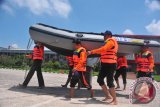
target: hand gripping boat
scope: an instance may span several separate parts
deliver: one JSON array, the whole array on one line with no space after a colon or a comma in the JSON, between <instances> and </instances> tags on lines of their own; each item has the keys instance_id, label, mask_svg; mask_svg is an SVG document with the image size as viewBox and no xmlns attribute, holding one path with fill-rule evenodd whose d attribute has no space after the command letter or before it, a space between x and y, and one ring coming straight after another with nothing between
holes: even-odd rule
<instances>
[{"instance_id":1,"label":"hand gripping boat","mask_svg":"<svg viewBox=\"0 0 160 107\"><path fill-rule=\"evenodd\" d=\"M70 55L73 53L73 49L74 50L72 41L77 38L77 39L81 39L81 42L83 46L84 47L88 50L90 50L95 49L100 47L104 44L103 35L101 35L101 33L83 32L76 32L68 30L58 28L39 23L34 25L29 28L29 32L31 37L34 41L37 41L43 43L44 45L45 46L51 50L63 55ZM118 42L119 46L118 53L123 54L130 54L135 53L140 50L141 46L143 46L145 42L149 42L149 46L151 50L152 51L157 52L155 51L160 51L160 43L156 41L150 40L139 39L123 37L119 37L118 35L113 35L113 37L115 37Z\"/></svg>"}]
</instances>

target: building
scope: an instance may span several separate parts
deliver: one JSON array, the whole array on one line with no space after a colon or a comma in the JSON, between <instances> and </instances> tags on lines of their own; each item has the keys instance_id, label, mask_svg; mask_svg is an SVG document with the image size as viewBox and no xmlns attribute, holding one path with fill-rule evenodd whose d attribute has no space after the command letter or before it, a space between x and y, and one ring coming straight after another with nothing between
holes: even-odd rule
<instances>
[{"instance_id":1,"label":"building","mask_svg":"<svg viewBox=\"0 0 160 107\"><path fill-rule=\"evenodd\" d=\"M14 56L17 55L23 55L32 53L32 50L17 49L9 49L1 47L0 48L0 55ZM44 60L47 61L51 60L55 60L59 59L59 55L56 55L58 54L49 50L45 50L44 55Z\"/></svg>"}]
</instances>

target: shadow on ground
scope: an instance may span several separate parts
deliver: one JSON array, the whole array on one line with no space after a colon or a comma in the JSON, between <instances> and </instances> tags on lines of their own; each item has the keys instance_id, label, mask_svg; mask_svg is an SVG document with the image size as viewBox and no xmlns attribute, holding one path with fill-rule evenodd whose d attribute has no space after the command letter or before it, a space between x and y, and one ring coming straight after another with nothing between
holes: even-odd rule
<instances>
[{"instance_id":1,"label":"shadow on ground","mask_svg":"<svg viewBox=\"0 0 160 107\"><path fill-rule=\"evenodd\" d=\"M68 96L69 94L69 88L55 87L46 87L43 89L39 89L38 87L32 86L28 86L27 88L23 88L15 86L12 87L8 90L12 91L25 93L29 94L44 95L49 95L57 97L62 97L66 98L70 97ZM85 88L79 90L75 89L75 98L89 98L90 96L90 91L86 89L83 89ZM104 97L104 92L103 94L102 90L98 89L94 89L94 93L95 97ZM124 98L129 99L129 95L123 94L121 94L117 93L117 97L126 97Z\"/></svg>"}]
</instances>

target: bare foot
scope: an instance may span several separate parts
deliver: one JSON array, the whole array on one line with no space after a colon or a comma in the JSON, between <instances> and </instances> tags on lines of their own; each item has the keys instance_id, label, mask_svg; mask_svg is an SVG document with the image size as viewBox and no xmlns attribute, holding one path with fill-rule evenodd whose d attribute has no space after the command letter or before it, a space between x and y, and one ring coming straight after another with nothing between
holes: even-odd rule
<instances>
[{"instance_id":1,"label":"bare foot","mask_svg":"<svg viewBox=\"0 0 160 107\"><path fill-rule=\"evenodd\" d=\"M123 91L127 90L125 89L127 88L123 88Z\"/></svg>"},{"instance_id":2,"label":"bare foot","mask_svg":"<svg viewBox=\"0 0 160 107\"><path fill-rule=\"evenodd\" d=\"M117 105L119 103L115 100L113 100L109 103L113 105Z\"/></svg>"},{"instance_id":3,"label":"bare foot","mask_svg":"<svg viewBox=\"0 0 160 107\"><path fill-rule=\"evenodd\" d=\"M95 97L94 96L94 92L93 89L89 90L91 91L91 98Z\"/></svg>"},{"instance_id":4,"label":"bare foot","mask_svg":"<svg viewBox=\"0 0 160 107\"><path fill-rule=\"evenodd\" d=\"M112 99L112 97L110 96L105 97L102 101L106 101L110 99Z\"/></svg>"}]
</instances>

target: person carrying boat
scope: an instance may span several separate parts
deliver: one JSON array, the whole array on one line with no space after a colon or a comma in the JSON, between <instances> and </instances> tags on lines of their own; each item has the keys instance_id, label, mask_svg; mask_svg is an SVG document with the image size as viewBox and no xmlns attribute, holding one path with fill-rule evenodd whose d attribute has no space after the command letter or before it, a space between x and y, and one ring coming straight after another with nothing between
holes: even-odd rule
<instances>
[{"instance_id":1,"label":"person carrying boat","mask_svg":"<svg viewBox=\"0 0 160 107\"><path fill-rule=\"evenodd\" d=\"M67 62L68 60L69 71L67 80L65 84L66 85L60 85L63 87L67 87L67 86L69 83L71 79L72 75L72 71L74 63L73 62L73 57L71 56L66 56Z\"/></svg>"},{"instance_id":2,"label":"person carrying boat","mask_svg":"<svg viewBox=\"0 0 160 107\"><path fill-rule=\"evenodd\" d=\"M83 85L89 90L90 90L91 94L91 97L93 97L93 91L91 85L87 83L85 76L86 70L86 69L87 53L85 48L83 46L82 48L81 41L78 39L77 39L73 40L73 41L75 49L74 53L73 54L73 60L74 64L72 72L72 76L70 84L70 94L69 92L70 98L74 97L74 89L75 85L79 82L79 79Z\"/></svg>"},{"instance_id":3,"label":"person carrying boat","mask_svg":"<svg viewBox=\"0 0 160 107\"><path fill-rule=\"evenodd\" d=\"M136 67L137 73L137 78L144 77L148 77L152 78L153 69L154 65L154 60L153 55L151 51L149 51L149 48L147 43L145 43L143 47L142 45L141 52L138 54L137 54L135 58L137 58L135 60L137 64L137 69Z\"/></svg>"},{"instance_id":4,"label":"person carrying boat","mask_svg":"<svg viewBox=\"0 0 160 107\"><path fill-rule=\"evenodd\" d=\"M120 55L117 60L117 68L116 73L114 77L115 80L117 85L116 89L120 88L119 81L118 79L121 74L122 76L124 86L123 90L127 89L126 88L126 85L127 81L126 83L127 70L128 66L126 57L124 55Z\"/></svg>"},{"instance_id":5,"label":"person carrying boat","mask_svg":"<svg viewBox=\"0 0 160 107\"><path fill-rule=\"evenodd\" d=\"M92 76L94 68L97 63L99 63L100 58L98 57L89 57L88 59L87 57L86 71L85 76L87 83L89 83L92 87ZM80 84L80 85L79 89L81 87L86 87ZM78 84L78 86L79 86L79 85Z\"/></svg>"},{"instance_id":6,"label":"person carrying boat","mask_svg":"<svg viewBox=\"0 0 160 107\"><path fill-rule=\"evenodd\" d=\"M31 58L32 56L33 62L33 63L31 67L29 72L28 73L28 74L23 83L24 84L19 84L20 87L26 88L35 71L37 71L37 76L39 85L39 89L40 87L41 89L45 87L44 82L43 76L42 74L41 67L43 59L44 53L44 46L39 42L35 42L35 45L33 50L33 54L32 55L28 55L26 56Z\"/></svg>"},{"instance_id":7,"label":"person carrying boat","mask_svg":"<svg viewBox=\"0 0 160 107\"><path fill-rule=\"evenodd\" d=\"M87 61L86 70L87 68L86 73L86 77L87 81L91 86L92 82L92 74L94 70L95 64L96 66L98 62L99 64L100 58L98 57L90 57L92 58L87 58Z\"/></svg>"},{"instance_id":8,"label":"person carrying boat","mask_svg":"<svg viewBox=\"0 0 160 107\"><path fill-rule=\"evenodd\" d=\"M154 80L154 78L152 76L154 64L154 61L153 54L150 50L149 52L148 42L143 44L145 45L141 47L141 51L137 54L135 56L135 61L137 65L136 68L137 74L137 78L146 77L151 78L152 82L148 81L147 83L147 78L146 81L136 82L138 83L134 85L136 86L134 86L136 90L133 92L134 98L141 102L146 102L144 103L152 101L156 94L155 95L155 90L154 90L155 88L153 84ZM139 81L141 80L140 78ZM145 81L145 78L144 79Z\"/></svg>"},{"instance_id":9,"label":"person carrying boat","mask_svg":"<svg viewBox=\"0 0 160 107\"><path fill-rule=\"evenodd\" d=\"M104 37L104 42L105 42L104 46L100 47L100 48L89 51L88 50L88 55L93 54L99 54L101 55L100 60L101 58L101 71L99 73L97 81L101 87L104 92L106 96L107 97L103 100L106 100L111 99L111 95L113 99L112 100L110 103L116 105L117 103L116 95L115 90L114 80L113 75L114 77L114 71L116 70L117 56L116 56L118 49L118 44L116 40L112 37L112 32L110 31L105 31L107 32L103 33ZM109 88L109 92L104 82L104 78L107 77L107 85Z\"/></svg>"}]
</instances>

